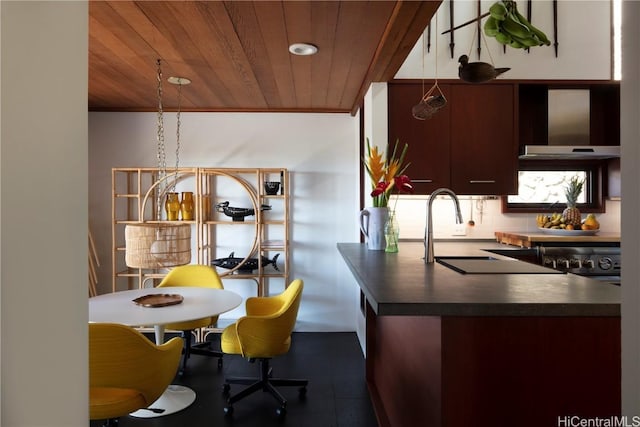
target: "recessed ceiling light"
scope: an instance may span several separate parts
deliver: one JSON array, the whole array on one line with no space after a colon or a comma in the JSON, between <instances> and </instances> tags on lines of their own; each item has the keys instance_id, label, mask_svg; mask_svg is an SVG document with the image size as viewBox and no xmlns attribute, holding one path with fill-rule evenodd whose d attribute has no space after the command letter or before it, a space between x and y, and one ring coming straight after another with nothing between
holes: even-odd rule
<instances>
[{"instance_id":1,"label":"recessed ceiling light","mask_svg":"<svg viewBox=\"0 0 640 427\"><path fill-rule=\"evenodd\" d=\"M183 77L174 77L172 76L167 79L168 82L172 84L179 85L187 85L191 83L191 80L188 79Z\"/></svg>"},{"instance_id":2,"label":"recessed ceiling light","mask_svg":"<svg viewBox=\"0 0 640 427\"><path fill-rule=\"evenodd\" d=\"M304 56L313 55L318 52L318 48L314 45L306 43L296 43L289 46L289 52L295 55Z\"/></svg>"}]
</instances>

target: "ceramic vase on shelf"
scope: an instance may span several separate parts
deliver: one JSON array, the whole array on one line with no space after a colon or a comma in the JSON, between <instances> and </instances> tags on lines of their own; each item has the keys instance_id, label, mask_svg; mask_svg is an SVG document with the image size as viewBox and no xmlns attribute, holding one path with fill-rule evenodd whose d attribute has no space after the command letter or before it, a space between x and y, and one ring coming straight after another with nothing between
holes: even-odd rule
<instances>
[{"instance_id":1,"label":"ceramic vase on shelf","mask_svg":"<svg viewBox=\"0 0 640 427\"><path fill-rule=\"evenodd\" d=\"M385 240L384 227L388 219L389 213L389 209L386 207L367 207L361 211L359 216L360 224L360 228L366 239L366 245L369 250L385 250L386 244Z\"/></svg>"},{"instance_id":2,"label":"ceramic vase on shelf","mask_svg":"<svg viewBox=\"0 0 640 427\"><path fill-rule=\"evenodd\" d=\"M208 222L211 218L211 196L209 195L202 195L201 199L203 220Z\"/></svg>"},{"instance_id":3,"label":"ceramic vase on shelf","mask_svg":"<svg viewBox=\"0 0 640 427\"><path fill-rule=\"evenodd\" d=\"M182 220L194 220L194 211L193 192L182 192L182 199L180 205L181 216Z\"/></svg>"},{"instance_id":4,"label":"ceramic vase on shelf","mask_svg":"<svg viewBox=\"0 0 640 427\"><path fill-rule=\"evenodd\" d=\"M178 198L178 193L172 192L167 193L165 205L166 214L167 216L167 220L171 221L175 221L179 219L180 206L180 202Z\"/></svg>"},{"instance_id":5,"label":"ceramic vase on shelf","mask_svg":"<svg viewBox=\"0 0 640 427\"><path fill-rule=\"evenodd\" d=\"M386 242L385 252L392 253L398 252L399 226L395 212L392 209L389 213L388 219L384 227L385 240Z\"/></svg>"}]
</instances>

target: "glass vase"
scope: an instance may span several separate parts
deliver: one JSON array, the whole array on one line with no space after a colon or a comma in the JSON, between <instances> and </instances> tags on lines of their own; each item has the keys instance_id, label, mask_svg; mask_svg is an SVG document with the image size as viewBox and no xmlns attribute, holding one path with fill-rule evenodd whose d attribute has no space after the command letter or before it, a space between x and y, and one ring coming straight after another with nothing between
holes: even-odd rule
<instances>
[{"instance_id":1,"label":"glass vase","mask_svg":"<svg viewBox=\"0 0 640 427\"><path fill-rule=\"evenodd\" d=\"M180 205L181 216L182 220L194 220L194 211L193 192L182 192L182 199Z\"/></svg>"},{"instance_id":2,"label":"glass vase","mask_svg":"<svg viewBox=\"0 0 640 427\"><path fill-rule=\"evenodd\" d=\"M180 202L178 198L178 193L171 192L167 193L165 205L166 214L169 221L174 221L178 220L180 209Z\"/></svg>"},{"instance_id":3,"label":"glass vase","mask_svg":"<svg viewBox=\"0 0 640 427\"><path fill-rule=\"evenodd\" d=\"M388 219L385 224L384 229L385 239L386 243L385 252L392 253L398 252L399 225L396 216L395 211L390 211Z\"/></svg>"}]
</instances>

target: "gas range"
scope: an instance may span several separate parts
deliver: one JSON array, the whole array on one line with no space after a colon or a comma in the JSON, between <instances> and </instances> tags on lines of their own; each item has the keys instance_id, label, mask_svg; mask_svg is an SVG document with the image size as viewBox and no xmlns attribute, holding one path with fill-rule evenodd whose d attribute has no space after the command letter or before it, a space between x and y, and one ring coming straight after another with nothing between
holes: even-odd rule
<instances>
[{"instance_id":1,"label":"gas range","mask_svg":"<svg viewBox=\"0 0 640 427\"><path fill-rule=\"evenodd\" d=\"M539 246L541 265L566 272L594 278L606 280L612 282L619 281L619 277L621 272L621 252L619 246L589 246L559 247Z\"/></svg>"}]
</instances>

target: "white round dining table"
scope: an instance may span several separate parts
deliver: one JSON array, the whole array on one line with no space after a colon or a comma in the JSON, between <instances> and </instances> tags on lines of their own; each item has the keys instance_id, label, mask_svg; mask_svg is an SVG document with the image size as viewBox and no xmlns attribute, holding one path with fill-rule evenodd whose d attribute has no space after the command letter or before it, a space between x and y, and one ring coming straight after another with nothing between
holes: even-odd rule
<instances>
[{"instance_id":1,"label":"white round dining table","mask_svg":"<svg viewBox=\"0 0 640 427\"><path fill-rule=\"evenodd\" d=\"M166 324L192 320L218 315L238 307L242 301L242 296L227 290L196 287L167 287L163 288L145 288L109 293L89 298L89 323L117 323L135 327L154 327L156 345L164 342L164 333ZM147 418L169 415L185 408L192 404L196 396L195 392L187 387L176 385L170 385L160 398L151 404L149 408L139 410L129 414L136 417ZM145 306L133 301L139 298L155 294L178 295L182 297L182 301L178 304L162 306Z\"/></svg>"}]
</instances>

